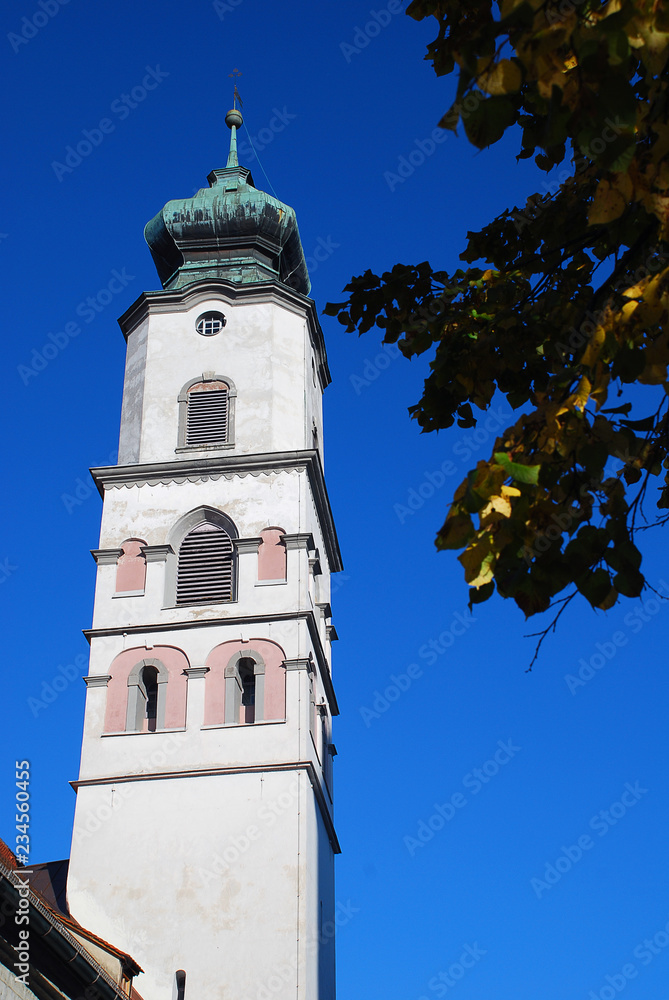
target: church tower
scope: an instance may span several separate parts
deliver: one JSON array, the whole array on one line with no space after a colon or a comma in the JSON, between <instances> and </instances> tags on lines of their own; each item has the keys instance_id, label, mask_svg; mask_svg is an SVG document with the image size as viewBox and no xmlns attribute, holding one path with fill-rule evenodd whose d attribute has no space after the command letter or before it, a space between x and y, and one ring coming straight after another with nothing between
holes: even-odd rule
<instances>
[{"instance_id":1,"label":"church tower","mask_svg":"<svg viewBox=\"0 0 669 1000\"><path fill-rule=\"evenodd\" d=\"M238 164L235 138L242 115L235 109L225 117L232 134L227 166L208 175L209 186L188 199L170 201L144 230L164 290L142 294L119 320L127 345L118 465L91 470L104 500L98 566L84 730L68 887L69 911L83 926L132 955L145 971L135 983L145 1000L334 1000L334 854L339 851L333 820L331 718L338 712L331 674L330 574L342 565L323 474L322 393L331 379L294 210L255 188L249 171Z\"/></svg>"}]
</instances>

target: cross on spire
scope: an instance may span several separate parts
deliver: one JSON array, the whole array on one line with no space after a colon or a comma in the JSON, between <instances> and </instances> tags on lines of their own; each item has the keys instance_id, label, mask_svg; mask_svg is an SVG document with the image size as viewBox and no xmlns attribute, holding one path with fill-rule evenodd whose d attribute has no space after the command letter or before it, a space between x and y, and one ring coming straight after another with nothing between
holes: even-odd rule
<instances>
[{"instance_id":1,"label":"cross on spire","mask_svg":"<svg viewBox=\"0 0 669 1000\"><path fill-rule=\"evenodd\" d=\"M233 109L237 110L237 101L239 101L240 108L244 106L238 90L237 83L237 79L243 74L236 68L234 68L233 72L229 74L229 77L233 78Z\"/></svg>"}]
</instances>

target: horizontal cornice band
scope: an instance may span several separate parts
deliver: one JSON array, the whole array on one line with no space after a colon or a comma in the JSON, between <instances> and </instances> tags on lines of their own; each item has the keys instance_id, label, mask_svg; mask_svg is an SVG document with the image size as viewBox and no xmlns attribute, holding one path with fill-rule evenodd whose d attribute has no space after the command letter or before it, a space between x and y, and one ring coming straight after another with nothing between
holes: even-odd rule
<instances>
[{"instance_id":1,"label":"horizontal cornice band","mask_svg":"<svg viewBox=\"0 0 669 1000\"><path fill-rule=\"evenodd\" d=\"M312 450L277 452L246 455L206 457L169 462L97 467L90 470L102 498L106 490L148 485L217 480L223 477L257 475L273 472L307 471L310 485L322 531L331 572L340 572L343 567L339 545L318 451Z\"/></svg>"},{"instance_id":2,"label":"horizontal cornice band","mask_svg":"<svg viewBox=\"0 0 669 1000\"><path fill-rule=\"evenodd\" d=\"M143 292L118 320L126 341L135 328L151 313L173 313L214 298L230 302L243 301L250 304L279 303L293 312L307 318L313 345L319 360L319 373L323 390L331 381L323 334L314 300L277 280L270 279L243 285L216 278L199 279L178 289Z\"/></svg>"},{"instance_id":3,"label":"horizontal cornice band","mask_svg":"<svg viewBox=\"0 0 669 1000\"><path fill-rule=\"evenodd\" d=\"M144 774L127 774L80 780L70 782L71 787L76 791L80 788L85 787L141 781L217 776L234 774L278 772L298 770L306 771L313 789L334 854L340 854L341 850L332 819L321 785L312 762L299 760L294 762L268 763L253 765L240 765L225 767L201 768Z\"/></svg>"}]
</instances>

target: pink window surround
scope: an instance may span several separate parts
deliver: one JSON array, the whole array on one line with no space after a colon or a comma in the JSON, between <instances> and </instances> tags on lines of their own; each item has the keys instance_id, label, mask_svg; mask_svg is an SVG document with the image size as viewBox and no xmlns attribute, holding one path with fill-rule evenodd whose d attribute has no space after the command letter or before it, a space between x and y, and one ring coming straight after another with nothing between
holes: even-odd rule
<instances>
[{"instance_id":1,"label":"pink window surround","mask_svg":"<svg viewBox=\"0 0 669 1000\"><path fill-rule=\"evenodd\" d=\"M260 532L262 540L258 550L258 581L281 580L286 580L286 549L283 541L284 529L276 527L269 527Z\"/></svg>"},{"instance_id":2,"label":"pink window surround","mask_svg":"<svg viewBox=\"0 0 669 1000\"><path fill-rule=\"evenodd\" d=\"M128 539L121 544L122 554L118 559L117 564L116 582L115 593L144 591L146 578L146 559L140 549L147 543L140 539Z\"/></svg>"},{"instance_id":3,"label":"pink window surround","mask_svg":"<svg viewBox=\"0 0 669 1000\"><path fill-rule=\"evenodd\" d=\"M155 646L149 649L143 646L126 650L119 654L112 663L109 670L111 677L108 684L104 732L124 732L126 728L129 686L128 677L135 666L145 659L158 659L168 671L166 691L164 729L177 729L185 727L186 713L187 676L184 672L190 665L187 657L182 651L174 647L164 646Z\"/></svg>"},{"instance_id":4,"label":"pink window surround","mask_svg":"<svg viewBox=\"0 0 669 1000\"><path fill-rule=\"evenodd\" d=\"M263 710L262 717L264 721L283 721L285 717L286 696L285 691L285 668L283 664L285 654L281 647L273 642L263 639L251 639L247 642L233 641L224 643L214 648L206 659L206 664L210 669L206 677L204 725L223 725L225 718L225 669L236 654L240 653L244 656L255 651L263 658L265 664Z\"/></svg>"}]
</instances>

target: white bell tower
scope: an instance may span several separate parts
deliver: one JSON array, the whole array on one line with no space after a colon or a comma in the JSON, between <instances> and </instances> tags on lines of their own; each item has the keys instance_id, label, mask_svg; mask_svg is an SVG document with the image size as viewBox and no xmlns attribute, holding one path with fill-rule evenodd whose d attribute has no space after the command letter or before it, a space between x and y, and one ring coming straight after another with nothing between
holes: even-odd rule
<instances>
[{"instance_id":1,"label":"white bell tower","mask_svg":"<svg viewBox=\"0 0 669 1000\"><path fill-rule=\"evenodd\" d=\"M253 186L249 172L237 163L236 134L242 115L234 109L225 118L232 131L228 165L209 174L210 186L189 199L172 201L146 226L146 235L164 290L142 294L120 319L127 352L118 466L92 470L104 500L98 568L83 743L68 886L70 913L85 927L130 953L145 970L135 983L145 1000L334 1000L334 855L339 850L333 822L331 718L338 712L331 676L330 574L342 566L323 475L321 394L330 381L323 339L313 301L294 211Z\"/></svg>"}]
</instances>

